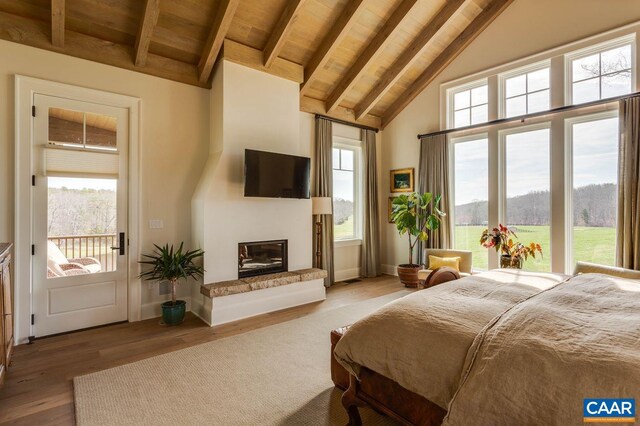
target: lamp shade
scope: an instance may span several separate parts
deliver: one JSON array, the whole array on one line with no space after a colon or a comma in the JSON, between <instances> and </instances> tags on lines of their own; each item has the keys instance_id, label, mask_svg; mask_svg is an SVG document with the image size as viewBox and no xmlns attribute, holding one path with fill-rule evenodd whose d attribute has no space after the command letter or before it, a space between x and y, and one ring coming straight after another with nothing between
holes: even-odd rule
<instances>
[{"instance_id":1,"label":"lamp shade","mask_svg":"<svg viewBox=\"0 0 640 426\"><path fill-rule=\"evenodd\" d=\"M328 215L332 214L332 197L312 197L312 215Z\"/></svg>"}]
</instances>

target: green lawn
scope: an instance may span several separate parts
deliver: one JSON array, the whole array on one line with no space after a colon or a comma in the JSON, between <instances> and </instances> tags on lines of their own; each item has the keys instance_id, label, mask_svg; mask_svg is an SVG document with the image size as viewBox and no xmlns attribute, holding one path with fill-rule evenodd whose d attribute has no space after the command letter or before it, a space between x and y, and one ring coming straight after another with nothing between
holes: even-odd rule
<instances>
[{"instance_id":1,"label":"green lawn","mask_svg":"<svg viewBox=\"0 0 640 426\"><path fill-rule=\"evenodd\" d=\"M338 239L352 237L354 232L353 216L349 216L349 217L346 221L339 225L334 225L334 239Z\"/></svg>"},{"instance_id":2,"label":"green lawn","mask_svg":"<svg viewBox=\"0 0 640 426\"><path fill-rule=\"evenodd\" d=\"M574 261L586 261L609 265L613 265L615 260L615 228L574 227ZM517 226L517 235L520 242L527 244L533 241L541 244L544 256L540 259L529 259L525 264L524 269L535 271L550 271L550 226ZM455 244L457 248L471 250L473 254L473 265L475 269L487 269L488 259L488 251L479 244L479 239L484 227L480 226L458 226L455 231Z\"/></svg>"}]
</instances>

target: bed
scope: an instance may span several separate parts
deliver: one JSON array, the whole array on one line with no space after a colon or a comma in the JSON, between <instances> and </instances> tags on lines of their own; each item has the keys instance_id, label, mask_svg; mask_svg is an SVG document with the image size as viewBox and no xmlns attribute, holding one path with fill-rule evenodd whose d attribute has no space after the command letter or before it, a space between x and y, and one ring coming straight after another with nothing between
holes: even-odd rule
<instances>
[{"instance_id":1,"label":"bed","mask_svg":"<svg viewBox=\"0 0 640 426\"><path fill-rule=\"evenodd\" d=\"M336 345L334 353L337 360L352 376L350 385L343 397L343 403L349 414L350 424L359 424L358 406L368 405L405 424L464 425L472 418L476 425L525 424L572 424L582 422L582 397L624 397L640 399L640 296L640 282L598 273L581 274L573 277L557 274L536 273L513 270L496 270L454 281L412 294L389 304L352 325Z\"/></svg>"}]
</instances>

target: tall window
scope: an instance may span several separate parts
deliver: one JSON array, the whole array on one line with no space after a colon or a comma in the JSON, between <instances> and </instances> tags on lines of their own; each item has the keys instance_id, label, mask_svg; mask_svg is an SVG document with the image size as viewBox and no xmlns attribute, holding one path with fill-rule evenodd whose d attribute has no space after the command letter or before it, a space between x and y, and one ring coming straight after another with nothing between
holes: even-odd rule
<instances>
[{"instance_id":1,"label":"tall window","mask_svg":"<svg viewBox=\"0 0 640 426\"><path fill-rule=\"evenodd\" d=\"M509 227L513 227L521 243L526 244L533 242L539 243L545 251L542 259L529 259L524 265L524 269L539 271L551 271L550 234L550 132L548 128L520 131L517 133L508 133L504 134L505 160L504 182L505 192L504 220Z\"/></svg>"},{"instance_id":2,"label":"tall window","mask_svg":"<svg viewBox=\"0 0 640 426\"><path fill-rule=\"evenodd\" d=\"M550 106L550 99L549 66L543 68L510 77L504 78L504 117L511 117L533 113L548 110Z\"/></svg>"},{"instance_id":3,"label":"tall window","mask_svg":"<svg viewBox=\"0 0 640 426\"><path fill-rule=\"evenodd\" d=\"M452 115L453 121L451 124L456 128L486 122L488 121L488 88L487 84L482 83L471 87L459 90L453 89L450 102L452 105Z\"/></svg>"},{"instance_id":4,"label":"tall window","mask_svg":"<svg viewBox=\"0 0 640 426\"><path fill-rule=\"evenodd\" d=\"M360 202L360 148L356 146L334 143L333 152L333 200L334 240L347 240L360 238L361 215Z\"/></svg>"},{"instance_id":5,"label":"tall window","mask_svg":"<svg viewBox=\"0 0 640 426\"><path fill-rule=\"evenodd\" d=\"M455 202L454 219L455 228L454 239L454 246L457 249L473 251L473 265L474 269L488 270L488 252L479 244L479 238L483 230L488 224L488 140L485 136L473 139L454 140L454 198Z\"/></svg>"},{"instance_id":6,"label":"tall window","mask_svg":"<svg viewBox=\"0 0 640 426\"><path fill-rule=\"evenodd\" d=\"M571 137L572 157L571 155L572 182L571 253L573 262L584 261L610 265L615 264L618 149L618 117L601 117L595 116L568 122Z\"/></svg>"},{"instance_id":7,"label":"tall window","mask_svg":"<svg viewBox=\"0 0 640 426\"><path fill-rule=\"evenodd\" d=\"M576 57L570 60L571 80L571 90L573 104L577 104L632 93L632 64L631 43L620 46Z\"/></svg>"}]
</instances>

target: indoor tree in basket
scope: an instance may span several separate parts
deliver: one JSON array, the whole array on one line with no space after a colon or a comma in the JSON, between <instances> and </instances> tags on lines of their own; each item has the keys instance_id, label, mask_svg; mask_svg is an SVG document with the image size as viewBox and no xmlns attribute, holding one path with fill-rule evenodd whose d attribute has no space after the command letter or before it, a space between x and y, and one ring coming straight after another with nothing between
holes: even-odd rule
<instances>
[{"instance_id":1,"label":"indoor tree in basket","mask_svg":"<svg viewBox=\"0 0 640 426\"><path fill-rule=\"evenodd\" d=\"M524 261L530 256L535 259L537 251L542 257L542 250L540 244L532 242L527 246L519 242L514 242L513 238L519 238L512 230L505 226L499 223L499 227L491 230L487 229L483 231L480 241L481 245L487 248L495 248L496 252L501 252L500 265L501 268L509 268L522 269Z\"/></svg>"},{"instance_id":2,"label":"indoor tree in basket","mask_svg":"<svg viewBox=\"0 0 640 426\"><path fill-rule=\"evenodd\" d=\"M392 213L391 218L401 236L407 234L409 247L409 264L400 264L397 268L400 280L406 287L416 287L418 283L418 272L421 266L413 263L413 257L414 249L418 241L425 241L429 238L427 231L439 229L441 218L446 215L438 208L441 199L441 195L435 196L428 192L423 194L417 193L404 194L397 197L392 201Z\"/></svg>"},{"instance_id":3,"label":"indoor tree in basket","mask_svg":"<svg viewBox=\"0 0 640 426\"><path fill-rule=\"evenodd\" d=\"M168 280L171 285L171 301L162 303L162 318L164 323L168 325L173 325L181 323L184 319L185 313L186 302L182 300L176 300L176 293L177 285L180 279L186 280L190 277L196 279L203 276L204 270L202 267L194 263L194 260L203 256L204 252L200 249L183 251L183 243L182 241L176 251L173 245L166 244L161 247L154 243L155 251L150 255L142 254L147 260L138 262L145 265L150 265L151 268L141 273L139 277L151 281L157 281Z\"/></svg>"}]
</instances>

